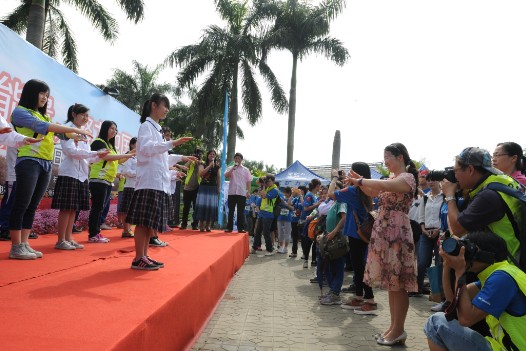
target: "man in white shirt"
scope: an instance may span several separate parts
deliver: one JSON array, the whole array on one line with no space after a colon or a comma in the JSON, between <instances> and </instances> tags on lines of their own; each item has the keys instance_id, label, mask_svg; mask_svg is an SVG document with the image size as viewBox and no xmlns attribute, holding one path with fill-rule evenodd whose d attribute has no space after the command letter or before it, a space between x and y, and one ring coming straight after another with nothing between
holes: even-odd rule
<instances>
[{"instance_id":1,"label":"man in white shirt","mask_svg":"<svg viewBox=\"0 0 526 351\"><path fill-rule=\"evenodd\" d=\"M229 178L228 201L228 220L225 232L232 232L233 228L234 211L237 206L237 225L239 233L245 233L245 226L244 211L246 200L250 195L250 189L252 180L252 176L248 168L242 166L243 156L241 153L236 153L234 157L234 166L228 168L224 175Z\"/></svg>"}]
</instances>

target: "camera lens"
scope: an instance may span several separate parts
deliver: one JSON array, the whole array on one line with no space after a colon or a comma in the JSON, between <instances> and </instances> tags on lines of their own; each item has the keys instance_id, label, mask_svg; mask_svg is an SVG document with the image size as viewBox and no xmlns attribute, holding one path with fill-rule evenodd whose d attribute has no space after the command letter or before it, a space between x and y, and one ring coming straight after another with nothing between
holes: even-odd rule
<instances>
[{"instance_id":1,"label":"camera lens","mask_svg":"<svg viewBox=\"0 0 526 351\"><path fill-rule=\"evenodd\" d=\"M452 238L448 238L443 241L442 246L443 251L452 256L457 256L459 253L460 249L460 245L458 241L456 239Z\"/></svg>"}]
</instances>

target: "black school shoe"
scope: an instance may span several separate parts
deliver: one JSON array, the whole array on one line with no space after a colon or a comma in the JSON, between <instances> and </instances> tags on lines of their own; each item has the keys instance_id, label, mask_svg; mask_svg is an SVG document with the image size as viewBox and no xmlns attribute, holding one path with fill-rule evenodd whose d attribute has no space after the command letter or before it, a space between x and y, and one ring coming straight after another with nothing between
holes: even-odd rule
<instances>
[{"instance_id":1,"label":"black school shoe","mask_svg":"<svg viewBox=\"0 0 526 351\"><path fill-rule=\"evenodd\" d=\"M32 232L30 232L29 239L37 239L38 237L38 235L36 233Z\"/></svg>"},{"instance_id":2,"label":"black school shoe","mask_svg":"<svg viewBox=\"0 0 526 351\"><path fill-rule=\"evenodd\" d=\"M164 247L169 245L167 243L160 240L159 239L158 237L151 237L149 241L149 246L160 247Z\"/></svg>"},{"instance_id":3,"label":"black school shoe","mask_svg":"<svg viewBox=\"0 0 526 351\"><path fill-rule=\"evenodd\" d=\"M356 288L354 284L352 284L347 288L342 288L341 291L343 293L354 293L356 292Z\"/></svg>"}]
</instances>

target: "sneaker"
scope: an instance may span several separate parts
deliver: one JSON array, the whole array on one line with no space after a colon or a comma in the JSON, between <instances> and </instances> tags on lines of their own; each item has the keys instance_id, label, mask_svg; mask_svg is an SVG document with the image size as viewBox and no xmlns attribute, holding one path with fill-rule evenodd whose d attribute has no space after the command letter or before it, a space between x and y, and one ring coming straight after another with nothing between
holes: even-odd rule
<instances>
[{"instance_id":1,"label":"sneaker","mask_svg":"<svg viewBox=\"0 0 526 351\"><path fill-rule=\"evenodd\" d=\"M26 248L24 244L12 244L11 249L9 254L9 258L11 259L28 260L32 260L37 258L36 254L34 254L26 250Z\"/></svg>"},{"instance_id":2,"label":"sneaker","mask_svg":"<svg viewBox=\"0 0 526 351\"><path fill-rule=\"evenodd\" d=\"M312 260L311 262L311 266L316 266L317 265L317 261L316 260Z\"/></svg>"},{"instance_id":3,"label":"sneaker","mask_svg":"<svg viewBox=\"0 0 526 351\"><path fill-rule=\"evenodd\" d=\"M26 251L35 255L36 255L37 258L41 258L43 257L43 253L39 251L35 250L32 248L30 246L28 242L23 243L23 244L25 247Z\"/></svg>"},{"instance_id":4,"label":"sneaker","mask_svg":"<svg viewBox=\"0 0 526 351\"><path fill-rule=\"evenodd\" d=\"M330 293L325 297L320 300L320 304L325 305L340 305L342 302L341 297L332 292L328 292Z\"/></svg>"},{"instance_id":5,"label":"sneaker","mask_svg":"<svg viewBox=\"0 0 526 351\"><path fill-rule=\"evenodd\" d=\"M246 233L246 231L244 230L238 230L238 233Z\"/></svg>"},{"instance_id":6,"label":"sneaker","mask_svg":"<svg viewBox=\"0 0 526 351\"><path fill-rule=\"evenodd\" d=\"M68 242L70 243L69 244L75 247L75 249L84 249L84 245L81 244L73 240L72 240Z\"/></svg>"},{"instance_id":7,"label":"sneaker","mask_svg":"<svg viewBox=\"0 0 526 351\"><path fill-rule=\"evenodd\" d=\"M292 253L287 257L293 258L297 257L297 254L296 253Z\"/></svg>"},{"instance_id":8,"label":"sneaker","mask_svg":"<svg viewBox=\"0 0 526 351\"><path fill-rule=\"evenodd\" d=\"M159 239L158 237L152 237L151 239L150 237L149 244L150 246L159 247L164 247L169 245L167 243L160 240Z\"/></svg>"},{"instance_id":9,"label":"sneaker","mask_svg":"<svg viewBox=\"0 0 526 351\"><path fill-rule=\"evenodd\" d=\"M134 235L133 231L129 230L127 231L123 231L121 235L122 238L133 238L134 236Z\"/></svg>"},{"instance_id":10,"label":"sneaker","mask_svg":"<svg viewBox=\"0 0 526 351\"><path fill-rule=\"evenodd\" d=\"M82 232L82 228L80 228L74 225L72 229L72 233L80 233Z\"/></svg>"},{"instance_id":11,"label":"sneaker","mask_svg":"<svg viewBox=\"0 0 526 351\"><path fill-rule=\"evenodd\" d=\"M34 232L30 232L30 234L28 238L31 239L37 239L38 237L38 235Z\"/></svg>"},{"instance_id":12,"label":"sneaker","mask_svg":"<svg viewBox=\"0 0 526 351\"><path fill-rule=\"evenodd\" d=\"M278 254L285 254L289 251L287 249L283 248L279 249L277 251Z\"/></svg>"},{"instance_id":13,"label":"sneaker","mask_svg":"<svg viewBox=\"0 0 526 351\"><path fill-rule=\"evenodd\" d=\"M267 251L264 256L273 256L274 255L274 251Z\"/></svg>"},{"instance_id":14,"label":"sneaker","mask_svg":"<svg viewBox=\"0 0 526 351\"><path fill-rule=\"evenodd\" d=\"M160 267L151 262L147 257L143 257L139 259L132 261L131 268L131 269L140 270L148 270L152 271L154 270L158 270Z\"/></svg>"},{"instance_id":15,"label":"sneaker","mask_svg":"<svg viewBox=\"0 0 526 351\"><path fill-rule=\"evenodd\" d=\"M91 236L88 240L88 243L107 243L111 240L110 239L103 237L100 233L96 235L92 237Z\"/></svg>"},{"instance_id":16,"label":"sneaker","mask_svg":"<svg viewBox=\"0 0 526 351\"><path fill-rule=\"evenodd\" d=\"M362 299L353 298L353 299L341 304L341 307L342 309L353 310L360 308L364 304L364 300Z\"/></svg>"},{"instance_id":17,"label":"sneaker","mask_svg":"<svg viewBox=\"0 0 526 351\"><path fill-rule=\"evenodd\" d=\"M11 239L9 230L1 230L0 233L0 241L10 241Z\"/></svg>"},{"instance_id":18,"label":"sneaker","mask_svg":"<svg viewBox=\"0 0 526 351\"><path fill-rule=\"evenodd\" d=\"M226 233L230 233L233 231L230 229L225 229L224 232Z\"/></svg>"},{"instance_id":19,"label":"sneaker","mask_svg":"<svg viewBox=\"0 0 526 351\"><path fill-rule=\"evenodd\" d=\"M196 230L196 231L200 229L196 226L192 226L192 230Z\"/></svg>"},{"instance_id":20,"label":"sneaker","mask_svg":"<svg viewBox=\"0 0 526 351\"><path fill-rule=\"evenodd\" d=\"M160 268L164 268L164 263L162 262L157 261L150 257L151 256L146 256L147 259L152 263Z\"/></svg>"},{"instance_id":21,"label":"sneaker","mask_svg":"<svg viewBox=\"0 0 526 351\"><path fill-rule=\"evenodd\" d=\"M356 292L356 288L354 284L352 284L347 288L343 288L342 287L341 292L346 293L354 293Z\"/></svg>"},{"instance_id":22,"label":"sneaker","mask_svg":"<svg viewBox=\"0 0 526 351\"><path fill-rule=\"evenodd\" d=\"M54 248L60 250L74 250L76 249L75 246L71 245L70 242L66 241L60 241L62 242L57 242Z\"/></svg>"},{"instance_id":23,"label":"sneaker","mask_svg":"<svg viewBox=\"0 0 526 351\"><path fill-rule=\"evenodd\" d=\"M310 279L310 283L317 284L318 282L318 277L314 277Z\"/></svg>"},{"instance_id":24,"label":"sneaker","mask_svg":"<svg viewBox=\"0 0 526 351\"><path fill-rule=\"evenodd\" d=\"M446 303L445 299L444 301L441 302L431 307L430 310L434 312L439 312L444 311L444 306Z\"/></svg>"},{"instance_id":25,"label":"sneaker","mask_svg":"<svg viewBox=\"0 0 526 351\"><path fill-rule=\"evenodd\" d=\"M301 260L305 260L305 256L303 254L300 258Z\"/></svg>"},{"instance_id":26,"label":"sneaker","mask_svg":"<svg viewBox=\"0 0 526 351\"><path fill-rule=\"evenodd\" d=\"M258 246L256 250L258 251L262 251L262 250L261 246Z\"/></svg>"},{"instance_id":27,"label":"sneaker","mask_svg":"<svg viewBox=\"0 0 526 351\"><path fill-rule=\"evenodd\" d=\"M182 230L186 230L186 226L182 226L178 229Z\"/></svg>"},{"instance_id":28,"label":"sneaker","mask_svg":"<svg viewBox=\"0 0 526 351\"><path fill-rule=\"evenodd\" d=\"M360 315L376 315L377 307L377 303L364 302L360 308L354 310L354 313Z\"/></svg>"},{"instance_id":29,"label":"sneaker","mask_svg":"<svg viewBox=\"0 0 526 351\"><path fill-rule=\"evenodd\" d=\"M308 261L304 261L303 266L303 268L308 268Z\"/></svg>"},{"instance_id":30,"label":"sneaker","mask_svg":"<svg viewBox=\"0 0 526 351\"><path fill-rule=\"evenodd\" d=\"M250 249L250 254L257 254L257 251L253 248Z\"/></svg>"},{"instance_id":31,"label":"sneaker","mask_svg":"<svg viewBox=\"0 0 526 351\"><path fill-rule=\"evenodd\" d=\"M100 227L101 230L112 230L112 227L111 227L105 223L103 223Z\"/></svg>"}]
</instances>

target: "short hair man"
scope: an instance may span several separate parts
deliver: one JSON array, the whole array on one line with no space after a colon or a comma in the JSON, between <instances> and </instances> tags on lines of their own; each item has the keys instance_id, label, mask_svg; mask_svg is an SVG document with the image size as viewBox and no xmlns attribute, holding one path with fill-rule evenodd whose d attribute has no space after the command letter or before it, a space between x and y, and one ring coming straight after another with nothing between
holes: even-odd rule
<instances>
[{"instance_id":1,"label":"short hair man","mask_svg":"<svg viewBox=\"0 0 526 351\"><path fill-rule=\"evenodd\" d=\"M486 228L505 240L508 252L518 260L520 242L517 238L513 228L512 222L506 213L508 207L512 213L520 218L521 202L509 195L490 189L486 189L487 184L495 182L518 189L519 185L515 180L492 167L491 157L488 151L475 147L467 147L456 158L453 170L458 183L452 183L446 180L442 182L442 191L448 206L448 220L450 229L453 234L460 237L467 233ZM466 200L462 211L460 211L455 200L455 193L459 188L467 192Z\"/></svg>"},{"instance_id":2,"label":"short hair man","mask_svg":"<svg viewBox=\"0 0 526 351\"><path fill-rule=\"evenodd\" d=\"M499 350L526 350L526 280L526 274L515 266L506 262L507 250L505 241L488 230L468 234L461 239L464 244L455 246L455 239L450 238L448 244L445 240L440 252L444 262L444 291L453 294L450 284L449 273L453 269L457 283L455 294L456 298L446 311L436 313L429 318L424 328L430 350L482 350L486 351ZM483 336L469 327L485 318L491 330L491 336ZM473 272L477 274L479 281L465 285L465 272ZM456 254L448 249L460 247L460 251Z\"/></svg>"},{"instance_id":3,"label":"short hair man","mask_svg":"<svg viewBox=\"0 0 526 351\"><path fill-rule=\"evenodd\" d=\"M234 156L234 160L235 164L227 169L224 175L229 178L228 201L228 220L225 232L232 232L234 221L234 212L237 207L237 225L239 233L245 233L245 227L244 212L246 200L250 195L250 189L252 180L252 176L249 169L242 165L243 159L243 155L237 152Z\"/></svg>"}]
</instances>

